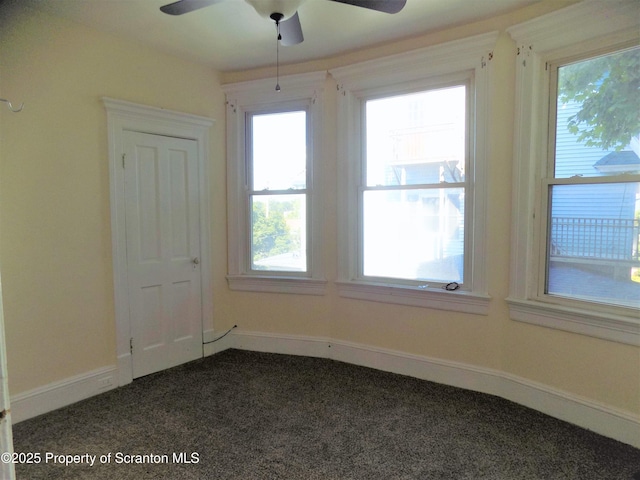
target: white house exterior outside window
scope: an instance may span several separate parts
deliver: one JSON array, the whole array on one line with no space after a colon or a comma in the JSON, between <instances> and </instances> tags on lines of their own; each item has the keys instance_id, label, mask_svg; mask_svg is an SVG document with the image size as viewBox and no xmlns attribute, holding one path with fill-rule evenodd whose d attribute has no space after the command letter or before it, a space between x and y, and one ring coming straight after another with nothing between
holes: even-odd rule
<instances>
[{"instance_id":1,"label":"white house exterior outside window","mask_svg":"<svg viewBox=\"0 0 640 480\"><path fill-rule=\"evenodd\" d=\"M339 186L339 294L346 297L482 314L489 310L484 260L487 138L489 102L488 95L491 57L498 33L482 35L329 71L338 84Z\"/></svg>"},{"instance_id":2,"label":"white house exterior outside window","mask_svg":"<svg viewBox=\"0 0 640 480\"><path fill-rule=\"evenodd\" d=\"M518 46L516 97L517 101L514 178L514 214L510 306L513 319L631 344L640 344L640 257L638 253L640 206L640 150L637 127L637 86L619 99L612 97L623 90L613 84L626 86L630 76L637 75L640 37L637 22L637 4L632 1L599 2L587 1L508 29ZM609 143L603 135L584 134L590 121L601 131L605 122L588 99L601 92L611 108L621 102L635 111L635 121L616 127L625 139ZM586 82L589 88L574 95L576 82ZM620 65L631 65L637 65L615 73Z\"/></svg>"},{"instance_id":3,"label":"white house exterior outside window","mask_svg":"<svg viewBox=\"0 0 640 480\"><path fill-rule=\"evenodd\" d=\"M362 185L358 198L361 208L362 273L364 277L438 283L464 286L465 216L465 196L469 189L466 174L470 158L467 137L469 122L470 82L455 82L404 94L364 100L364 120L365 148L363 154Z\"/></svg>"},{"instance_id":4,"label":"white house exterior outside window","mask_svg":"<svg viewBox=\"0 0 640 480\"><path fill-rule=\"evenodd\" d=\"M223 87L227 98L227 174L229 231L228 246L229 255L228 280L231 289L242 290L320 295L326 290L321 258L321 197L322 185L321 158L321 117L322 93L327 72L321 72L280 78L281 92L275 92L273 79L227 85Z\"/></svg>"}]
</instances>

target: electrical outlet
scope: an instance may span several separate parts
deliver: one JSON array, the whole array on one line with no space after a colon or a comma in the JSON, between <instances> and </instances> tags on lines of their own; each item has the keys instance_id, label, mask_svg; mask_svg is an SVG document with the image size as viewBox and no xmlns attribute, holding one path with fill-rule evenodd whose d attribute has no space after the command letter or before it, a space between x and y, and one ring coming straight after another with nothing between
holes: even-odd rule
<instances>
[{"instance_id":1,"label":"electrical outlet","mask_svg":"<svg viewBox=\"0 0 640 480\"><path fill-rule=\"evenodd\" d=\"M98 379L98 389L102 389L111 388L113 385L113 377L109 376L110 377L105 377Z\"/></svg>"}]
</instances>

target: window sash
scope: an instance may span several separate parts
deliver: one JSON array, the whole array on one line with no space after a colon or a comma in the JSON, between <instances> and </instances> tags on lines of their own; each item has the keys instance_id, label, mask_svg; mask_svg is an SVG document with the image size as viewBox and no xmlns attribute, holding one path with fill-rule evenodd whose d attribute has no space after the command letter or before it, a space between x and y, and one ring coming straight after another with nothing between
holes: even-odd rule
<instances>
[{"instance_id":1,"label":"window sash","mask_svg":"<svg viewBox=\"0 0 640 480\"><path fill-rule=\"evenodd\" d=\"M310 277L313 270L311 246L312 224L311 218L312 212L311 189L313 174L312 170L313 160L313 153L311 131L311 114L308 104L301 105L296 102L291 105L269 106L254 110L246 109L245 114L245 168L244 203L245 233L247 240L244 251L246 270L245 274L264 276ZM268 189L254 190L253 173L254 169L253 162L254 155L253 140L253 120L254 116L285 113L301 112L305 111L306 156L305 169L305 188L291 188L284 190L272 190ZM304 216L305 220L304 235L306 245L300 248L305 252L305 262L306 268L302 270L292 269L262 269L254 268L253 235L253 197L287 196L285 195L304 195L305 211Z\"/></svg>"},{"instance_id":2,"label":"window sash","mask_svg":"<svg viewBox=\"0 0 640 480\"><path fill-rule=\"evenodd\" d=\"M633 47L628 45L614 45L604 49L580 53L569 57L557 58L546 63L548 92L548 100L547 134L546 138L547 150L546 158L541 169L543 173L539 186L538 201L539 211L543 213L536 224L538 232L537 278L531 298L538 301L555 304L571 308L592 308L599 311L628 315L640 308L640 301L621 301L612 303L604 300L592 299L580 294L566 295L549 292L549 265L551 254L551 242L552 204L551 199L554 186L571 185L594 185L636 183L640 181L640 175L628 174L586 177L575 175L570 177L556 176L556 166L558 115L558 97L559 69L564 66L624 51Z\"/></svg>"},{"instance_id":3,"label":"window sash","mask_svg":"<svg viewBox=\"0 0 640 480\"><path fill-rule=\"evenodd\" d=\"M400 280L411 283L444 285L453 282L463 285L464 268L460 257L464 249L465 228L460 229L461 217L464 223L465 204L464 188L442 188L437 190L432 188L419 190L377 189L363 191L362 265L364 277L378 280L385 279ZM420 197L407 201L408 195ZM398 225L403 227L399 235L397 230ZM390 198L385 198L387 194L392 194ZM456 205L456 198L460 203Z\"/></svg>"},{"instance_id":4,"label":"window sash","mask_svg":"<svg viewBox=\"0 0 640 480\"><path fill-rule=\"evenodd\" d=\"M548 292L549 275L548 271L551 254L552 194L553 186L607 185L634 184L640 183L640 175L623 175L612 177L590 177L552 178L543 179L541 183L541 211L545 213L539 222L540 240L540 254L538 260L538 280L534 298L541 301L549 301L559 304L576 307L586 302L593 308L604 310L614 309L622 314L630 308L635 309L640 308L640 300L633 302L622 300L616 303L600 300L587 298L583 295L578 294L572 295L562 295L558 293Z\"/></svg>"},{"instance_id":5,"label":"window sash","mask_svg":"<svg viewBox=\"0 0 640 480\"><path fill-rule=\"evenodd\" d=\"M365 254L364 197L366 192L377 191L404 191L434 189L462 189L465 200L464 216L463 265L463 279L472 279L471 270L472 261L471 257L472 227L472 183L473 173L472 150L470 142L475 132L474 112L473 107L475 95L473 79L468 75L464 80L456 79L448 82L440 80L418 88L405 89L385 87L384 92L372 92L359 98L359 123L361 127L360 138L361 152L358 170L359 185L357 187L358 223L357 248L357 280L362 281L390 284L395 284L421 288L427 285L431 287L443 287L451 282L446 281L414 279L388 276L365 275ZM418 93L442 90L454 87L465 87L465 123L464 156L465 177L463 182L413 183L405 185L368 185L367 172L367 154L365 146L367 145L366 105L369 100L375 100ZM458 281L460 290L469 290L470 282Z\"/></svg>"},{"instance_id":6,"label":"window sash","mask_svg":"<svg viewBox=\"0 0 640 480\"><path fill-rule=\"evenodd\" d=\"M579 178L577 177L571 177L557 176L556 172L557 132L559 84L559 69L573 64L591 60L626 51L639 48L638 42L626 42L624 43L606 47L601 47L597 49L553 59L545 63L545 69L548 73L547 78L549 95L547 115L548 113L547 125L548 129L546 138L547 150L547 158L543 172L543 178Z\"/></svg>"},{"instance_id":7,"label":"window sash","mask_svg":"<svg viewBox=\"0 0 640 480\"><path fill-rule=\"evenodd\" d=\"M308 250L308 240L309 231L307 219L308 213L307 196L304 192L296 191L286 191L279 194L270 192L269 193L261 192L249 196L249 216L248 221L250 232L248 245L249 249L250 271L257 274L266 272L270 274L274 272L289 275L304 275L309 271L310 253ZM270 263L275 268L268 268L269 263L264 264L266 259L256 258L255 243L256 238L255 233L255 208L256 198L260 201L266 201L269 206L269 199L273 199L276 204L283 201L287 197L291 198L291 202L300 201L304 206L304 211L299 212L302 218L297 220L303 220L305 224L305 228L303 232L299 232L301 239L299 248L304 254L303 268L295 266L301 262L296 260L295 253L297 249L289 249L285 251L277 252L273 256L287 254L291 254L294 256L288 259L282 257L278 260L272 259ZM289 240L295 240L295 236L291 235ZM258 269L261 259L263 267ZM277 249L274 241L273 248ZM292 267L286 268L287 263Z\"/></svg>"}]
</instances>

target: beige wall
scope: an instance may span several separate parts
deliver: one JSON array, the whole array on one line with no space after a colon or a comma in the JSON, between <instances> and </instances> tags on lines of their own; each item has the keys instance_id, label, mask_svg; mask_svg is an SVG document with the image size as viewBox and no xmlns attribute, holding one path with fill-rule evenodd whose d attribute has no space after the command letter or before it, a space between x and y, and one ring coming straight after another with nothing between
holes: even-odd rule
<instances>
[{"instance_id":1,"label":"beige wall","mask_svg":"<svg viewBox=\"0 0 640 480\"><path fill-rule=\"evenodd\" d=\"M271 76L273 69L218 74L210 69L148 50L144 47L58 19L31 12L27 17L17 16L0 27L0 96L27 103L21 115L0 112L0 243L11 391L13 395L100 367L115 364L115 335L105 113L99 98L105 96L212 117L217 121L212 131L211 205L213 246L214 326L218 332L237 324L243 330L326 337L501 370L637 415L640 411L640 348L510 321L505 299L508 294L515 48L504 28L563 5L557 1L546 2L508 15L330 59L283 67L281 74L321 70L493 30L501 30L493 61L494 100L491 114L488 215L489 248L487 261L491 301L489 315L481 316L339 298L332 282L337 276L335 85L327 80L325 112L325 165L328 182L324 205L323 253L329 285L327 296L317 296L232 292L226 285L226 217L224 137L224 98L218 84Z\"/></svg>"},{"instance_id":2,"label":"beige wall","mask_svg":"<svg viewBox=\"0 0 640 480\"><path fill-rule=\"evenodd\" d=\"M24 110L16 115L1 108L0 157L0 240L10 388L12 395L102 367L116 363L106 112L101 100L105 96L214 118L216 122L212 130L212 196L216 206L212 227L218 234L213 242L218 252L227 247L214 243L224 237L224 98L218 86L217 73L208 67L187 62L73 23L33 11L22 13L4 11L0 28L0 96L26 102ZM224 269L226 259L217 257L216 269Z\"/></svg>"}]
</instances>

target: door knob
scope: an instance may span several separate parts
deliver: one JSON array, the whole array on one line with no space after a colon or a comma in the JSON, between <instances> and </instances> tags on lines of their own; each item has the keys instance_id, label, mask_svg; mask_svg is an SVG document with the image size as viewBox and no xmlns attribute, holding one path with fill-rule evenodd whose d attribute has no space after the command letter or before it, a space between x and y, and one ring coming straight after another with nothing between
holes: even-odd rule
<instances>
[{"instance_id":1,"label":"door knob","mask_svg":"<svg viewBox=\"0 0 640 480\"><path fill-rule=\"evenodd\" d=\"M198 257L194 257L192 261L192 263L196 265L200 263L200 261Z\"/></svg>"}]
</instances>

